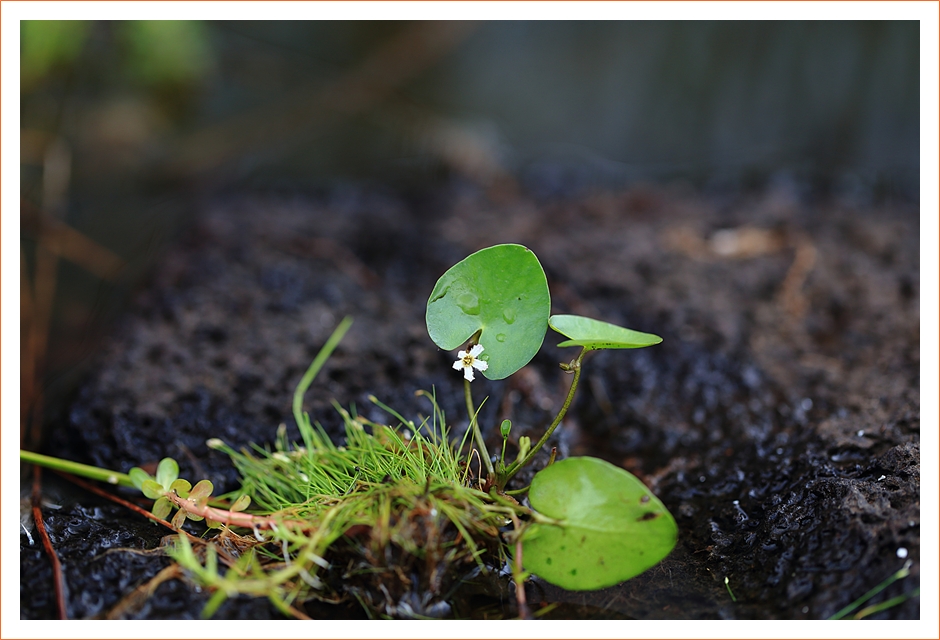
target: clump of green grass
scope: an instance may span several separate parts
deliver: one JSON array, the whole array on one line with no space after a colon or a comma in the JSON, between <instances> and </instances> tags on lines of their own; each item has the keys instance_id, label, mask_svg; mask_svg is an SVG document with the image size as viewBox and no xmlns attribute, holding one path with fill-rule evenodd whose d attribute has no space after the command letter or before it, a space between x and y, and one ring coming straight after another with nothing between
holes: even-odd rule
<instances>
[{"instance_id":1,"label":"clump of green grass","mask_svg":"<svg viewBox=\"0 0 940 640\"><path fill-rule=\"evenodd\" d=\"M298 410L302 396L347 326L341 325L298 385L294 406L302 443L288 442L284 425L279 427L273 448L258 447L237 451L217 439L209 444L229 455L243 480L240 489L220 499L233 501L244 494L253 497L250 514L260 518L253 534L238 536L228 529L217 539L205 540L198 552L184 536L170 553L196 580L217 592L203 613L209 617L226 597L240 594L268 596L282 611L297 616L295 603L312 597L334 599L349 591L350 581L379 579L384 586L385 602L370 604L381 613L398 612L398 603L408 590L439 595L451 586L454 566L470 565L486 571L485 552L496 552L495 561L502 564L500 532L518 511L529 511L506 500L498 501L480 489L478 476L468 463L467 433L456 444L450 441L445 419L433 393L418 392L430 400L433 412L419 424L406 420L373 397L372 401L394 417L395 426L377 423L334 404L345 423L345 443L334 444L322 428ZM229 568L219 574L219 557Z\"/></svg>"}]
</instances>

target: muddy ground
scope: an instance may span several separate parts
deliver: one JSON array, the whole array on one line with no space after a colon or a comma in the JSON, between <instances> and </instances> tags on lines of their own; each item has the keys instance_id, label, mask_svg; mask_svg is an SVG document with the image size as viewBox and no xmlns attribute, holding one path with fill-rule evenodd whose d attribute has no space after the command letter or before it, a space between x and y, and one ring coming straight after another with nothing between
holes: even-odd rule
<instances>
[{"instance_id":1,"label":"muddy ground","mask_svg":"<svg viewBox=\"0 0 940 640\"><path fill-rule=\"evenodd\" d=\"M454 186L418 196L352 186L319 193L239 193L205 200L198 221L167 251L68 406L52 421L46 452L123 471L170 455L180 461L183 476L207 477L228 490L237 480L225 456L206 449L205 439L218 436L233 445L270 442L279 423L290 424L291 395L298 380L334 326L348 313L356 322L307 397L306 408L334 434L342 425L331 400L370 412L369 393L409 416L430 412L413 391L434 387L450 420L462 426L462 382L449 353L439 351L426 335L423 307L442 271L473 251L500 242L519 242L535 250L548 276L554 313L573 312L660 334L665 342L650 349L592 354L585 363L584 384L557 440L563 454L604 457L638 475L657 493L679 522L679 544L665 562L630 582L598 592L567 593L534 579L526 586L530 604L563 603L550 615L577 618L827 618L911 560L910 576L891 585L873 603L909 593L919 586L919 209L906 203L856 205L780 187L743 194L654 187L560 199L542 199ZM207 597L182 580L166 580L148 599L123 599L170 563L165 559L106 548L154 548L165 532L128 511L80 492L45 510L54 545L62 556L72 617L195 618ZM504 382L475 381L474 393L490 396L481 416L485 425L512 417L514 438L549 422L570 381L557 366L573 356L551 332L532 364ZM50 566L39 545L21 537L21 617L54 617ZM451 603L450 615L477 617L516 615L506 583L467 590ZM219 617L277 617L265 600L226 603ZM913 597L871 617L918 619L920 598ZM346 618L366 615L355 603L309 609L313 616ZM60 485L49 479L51 501Z\"/></svg>"}]
</instances>

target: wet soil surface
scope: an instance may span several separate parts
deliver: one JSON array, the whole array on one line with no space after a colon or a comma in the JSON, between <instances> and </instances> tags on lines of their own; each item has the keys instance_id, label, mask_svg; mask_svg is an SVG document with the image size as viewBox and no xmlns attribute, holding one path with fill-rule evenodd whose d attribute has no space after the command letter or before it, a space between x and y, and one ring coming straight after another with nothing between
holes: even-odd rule
<instances>
[{"instance_id":1,"label":"wet soil surface","mask_svg":"<svg viewBox=\"0 0 940 640\"><path fill-rule=\"evenodd\" d=\"M561 603L549 616L583 618L827 618L911 561L910 576L894 583L872 602L910 593L919 585L919 210L913 205L852 206L803 198L782 189L731 197L648 187L554 202L515 196L491 200L472 187L453 187L415 198L374 189L347 187L320 194L239 194L206 202L197 224L166 254L46 440L48 453L124 471L171 455L180 462L183 477L208 477L225 491L237 485L228 458L205 447L206 438L219 437L234 446L272 441L278 424L290 424L291 395L299 378L341 317L351 314L356 322L307 396L305 408L334 435L341 427L332 399L383 421L366 398L371 393L407 416L427 415L431 408L413 392L433 387L454 426L462 427L462 379L450 366L455 355L438 350L426 335L423 306L442 271L478 248L504 242L520 242L535 251L548 275L553 312L583 314L663 336L663 344L649 349L591 354L585 362L582 388L556 442L562 455L600 456L640 476L675 515L680 533L676 550L660 565L622 585L596 592L568 593L533 578L526 587L531 606ZM71 617L195 618L208 597L181 579L166 580L142 604L115 606L169 564L166 559L106 549L156 547L164 532L135 514L81 493L58 509L43 510L65 569ZM569 380L557 365L574 357L551 333L533 363L505 382L475 381L485 426L511 417L514 435L539 434L561 402ZM28 619L54 616L50 568L40 547L21 535L21 616ZM507 581L464 593L450 611L466 617L515 615ZM219 617L277 617L266 600L226 603ZM871 617L918 619L920 598L914 597ZM365 616L356 606L322 606L310 615L337 618Z\"/></svg>"}]
</instances>

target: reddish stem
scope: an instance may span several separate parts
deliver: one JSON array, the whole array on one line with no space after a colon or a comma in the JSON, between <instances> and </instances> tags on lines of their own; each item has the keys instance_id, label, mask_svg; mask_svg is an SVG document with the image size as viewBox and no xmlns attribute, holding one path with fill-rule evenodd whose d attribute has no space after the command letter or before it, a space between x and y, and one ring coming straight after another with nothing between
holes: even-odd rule
<instances>
[{"instance_id":1,"label":"reddish stem","mask_svg":"<svg viewBox=\"0 0 940 640\"><path fill-rule=\"evenodd\" d=\"M60 561L53 547L45 526L40 506L41 500L41 469L38 465L34 465L34 477L31 500L33 518L43 543L44 548L52 565L57 609L59 619L64 620L68 619L65 597L65 585Z\"/></svg>"},{"instance_id":2,"label":"reddish stem","mask_svg":"<svg viewBox=\"0 0 940 640\"><path fill-rule=\"evenodd\" d=\"M235 526L253 529L275 529L282 526L294 528L303 528L309 526L310 522L296 521L281 521L272 517L265 517L211 507L207 505L197 505L194 501L180 497L173 491L169 491L164 495L180 509L198 516L230 526Z\"/></svg>"}]
</instances>

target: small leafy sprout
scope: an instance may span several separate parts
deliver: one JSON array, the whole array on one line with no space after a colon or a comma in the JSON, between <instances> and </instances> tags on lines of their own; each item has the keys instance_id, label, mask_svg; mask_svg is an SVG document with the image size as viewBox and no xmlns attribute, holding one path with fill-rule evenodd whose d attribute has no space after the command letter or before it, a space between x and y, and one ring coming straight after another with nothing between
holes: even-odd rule
<instances>
[{"instance_id":1,"label":"small leafy sprout","mask_svg":"<svg viewBox=\"0 0 940 640\"><path fill-rule=\"evenodd\" d=\"M139 467L132 468L128 474L135 486L148 498L155 500L152 512L157 518L164 519L171 513L175 505L169 494L174 494L186 500L195 507L200 509L206 506L213 489L212 483L208 480L201 480L194 488L188 480L178 478L179 468L177 462L171 458L164 458L158 465L155 478ZM203 517L181 508L174 517L171 523L177 529L181 528L187 518L196 521L203 520Z\"/></svg>"},{"instance_id":2,"label":"small leafy sprout","mask_svg":"<svg viewBox=\"0 0 940 640\"><path fill-rule=\"evenodd\" d=\"M510 419L506 419L502 421L500 428L500 432L503 439L505 440L509 437L512 425Z\"/></svg>"},{"instance_id":3,"label":"small leafy sprout","mask_svg":"<svg viewBox=\"0 0 940 640\"><path fill-rule=\"evenodd\" d=\"M472 380L475 366L489 379L501 380L526 365L540 347L548 326L568 338L557 346L578 346L581 352L560 368L574 377L559 412L535 445L525 436L519 438L519 451L514 462L505 465L505 450L511 424L506 420L499 426L504 445L495 470L489 461L468 385L465 381L465 396L471 431L490 472L485 487L496 500L506 495L506 484L539 452L562 421L573 400L581 376L584 357L589 352L602 349L634 349L660 344L661 337L578 315L550 315L550 297L544 272L533 253L521 245L498 245L473 253L443 274L428 299L426 320L430 337L440 348L453 349L469 341L474 346L468 351L460 351L454 369L463 369L466 381ZM556 463L553 447L548 466L535 475L528 492L534 520L521 538L526 568L557 585L573 590L602 588L633 577L662 560L675 546L677 529L671 514L641 482L624 470L596 458L572 458ZM479 368L475 361L486 347L490 366Z\"/></svg>"},{"instance_id":4,"label":"small leafy sprout","mask_svg":"<svg viewBox=\"0 0 940 640\"><path fill-rule=\"evenodd\" d=\"M531 445L531 439L527 436L521 436L519 439L519 450L516 461L517 463L522 460L526 458L530 451Z\"/></svg>"},{"instance_id":5,"label":"small leafy sprout","mask_svg":"<svg viewBox=\"0 0 940 640\"><path fill-rule=\"evenodd\" d=\"M508 419L504 419L501 424L500 429L501 436L503 441L502 445L502 449L500 457L500 470L504 472L505 466L505 453L506 445L511 429L511 421Z\"/></svg>"},{"instance_id":6,"label":"small leafy sprout","mask_svg":"<svg viewBox=\"0 0 940 640\"><path fill-rule=\"evenodd\" d=\"M178 479L179 467L175 460L168 458L163 458L158 465L155 478L146 473L143 469L136 467L132 468L128 474L134 484L147 498L155 500L152 512L157 518L164 519L171 513L173 504L165 495L171 491L175 491L178 495L187 496L192 486L185 480Z\"/></svg>"},{"instance_id":7,"label":"small leafy sprout","mask_svg":"<svg viewBox=\"0 0 940 640\"><path fill-rule=\"evenodd\" d=\"M480 344L476 344L471 347L469 351L462 350L458 352L458 357L457 361L453 363L453 368L458 371L463 369L463 373L466 380L472 382L474 379L474 368L484 373L488 368L488 363L478 358L485 348Z\"/></svg>"}]
</instances>

